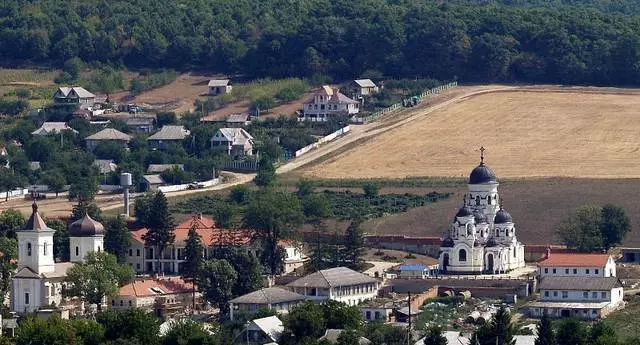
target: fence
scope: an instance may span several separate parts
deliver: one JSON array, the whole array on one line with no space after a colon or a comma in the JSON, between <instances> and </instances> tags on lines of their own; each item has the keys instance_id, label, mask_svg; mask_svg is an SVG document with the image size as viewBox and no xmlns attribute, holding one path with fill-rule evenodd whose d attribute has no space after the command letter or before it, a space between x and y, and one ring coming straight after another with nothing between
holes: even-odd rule
<instances>
[{"instance_id":1,"label":"fence","mask_svg":"<svg viewBox=\"0 0 640 345\"><path fill-rule=\"evenodd\" d=\"M346 126L320 139L316 142L311 144L296 151L294 155L298 157L318 147L322 144L333 140L340 136L345 134L349 132L351 127Z\"/></svg>"},{"instance_id":2,"label":"fence","mask_svg":"<svg viewBox=\"0 0 640 345\"><path fill-rule=\"evenodd\" d=\"M258 169L258 163L255 161L228 161L230 162L226 162L224 166L224 170L237 171L247 171L251 172L259 170Z\"/></svg>"},{"instance_id":3,"label":"fence","mask_svg":"<svg viewBox=\"0 0 640 345\"><path fill-rule=\"evenodd\" d=\"M376 120L382 116L403 107L403 102L394 104L389 107L374 113L368 116L362 117L355 116L351 118L352 122L360 124L364 124L369 123ZM422 99L426 97L431 95L440 93L445 90L457 87L458 85L457 81L449 83L425 91L421 94L414 97L418 101L422 101Z\"/></svg>"},{"instance_id":4,"label":"fence","mask_svg":"<svg viewBox=\"0 0 640 345\"><path fill-rule=\"evenodd\" d=\"M6 192L4 192L0 193L0 199L4 199L7 198L7 192L8 194L8 198L11 198L19 196L23 196L29 194L29 190L27 189L15 189L17 190L13 190Z\"/></svg>"}]
</instances>

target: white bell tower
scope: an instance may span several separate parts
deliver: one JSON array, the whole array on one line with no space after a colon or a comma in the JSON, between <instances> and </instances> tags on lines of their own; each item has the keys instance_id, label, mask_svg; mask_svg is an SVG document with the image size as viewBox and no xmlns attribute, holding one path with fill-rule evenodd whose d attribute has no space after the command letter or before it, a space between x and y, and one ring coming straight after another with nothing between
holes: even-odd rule
<instances>
[{"instance_id":1,"label":"white bell tower","mask_svg":"<svg viewBox=\"0 0 640 345\"><path fill-rule=\"evenodd\" d=\"M23 230L17 231L18 243L19 248L18 257L18 269L27 267L37 274L46 273L55 271L55 267L53 253L53 236L55 231L47 226L39 214L37 205L34 201L32 205L32 213Z\"/></svg>"}]
</instances>

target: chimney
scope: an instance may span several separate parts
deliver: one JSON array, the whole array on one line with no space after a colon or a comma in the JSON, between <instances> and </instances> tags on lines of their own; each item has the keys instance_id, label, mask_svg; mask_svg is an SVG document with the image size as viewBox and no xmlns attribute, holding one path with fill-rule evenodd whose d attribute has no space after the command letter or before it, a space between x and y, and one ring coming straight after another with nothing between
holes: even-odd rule
<instances>
[{"instance_id":1,"label":"chimney","mask_svg":"<svg viewBox=\"0 0 640 345\"><path fill-rule=\"evenodd\" d=\"M547 247L546 252L546 259L549 259L551 256L551 247L549 247L551 246Z\"/></svg>"},{"instance_id":2,"label":"chimney","mask_svg":"<svg viewBox=\"0 0 640 345\"><path fill-rule=\"evenodd\" d=\"M198 212L196 216L196 217L198 220L202 220L202 213L200 212Z\"/></svg>"}]
</instances>

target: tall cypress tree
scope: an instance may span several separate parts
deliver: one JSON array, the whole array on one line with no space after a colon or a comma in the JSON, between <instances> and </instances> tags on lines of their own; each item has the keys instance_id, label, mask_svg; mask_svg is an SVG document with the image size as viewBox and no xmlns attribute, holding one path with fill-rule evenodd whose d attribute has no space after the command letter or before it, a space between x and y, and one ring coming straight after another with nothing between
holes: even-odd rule
<instances>
[{"instance_id":1,"label":"tall cypress tree","mask_svg":"<svg viewBox=\"0 0 640 345\"><path fill-rule=\"evenodd\" d=\"M344 265L352 269L357 270L361 269L364 261L363 259L365 248L365 244L364 235L361 227L362 219L353 219L346 232L344 249L342 257Z\"/></svg>"},{"instance_id":2,"label":"tall cypress tree","mask_svg":"<svg viewBox=\"0 0 640 345\"><path fill-rule=\"evenodd\" d=\"M544 315L540 321L538 325L537 339L535 341L535 345L555 345L557 344L554 331L553 326L550 319L547 315Z\"/></svg>"},{"instance_id":3,"label":"tall cypress tree","mask_svg":"<svg viewBox=\"0 0 640 345\"><path fill-rule=\"evenodd\" d=\"M201 237L197 234L195 226L192 226L189 230L185 246L185 255L184 259L185 261L181 270L183 276L190 279L192 283L192 288L193 308L195 309L196 299L195 301L196 284L197 278L200 273L203 262L203 252L204 248L201 242Z\"/></svg>"},{"instance_id":4,"label":"tall cypress tree","mask_svg":"<svg viewBox=\"0 0 640 345\"><path fill-rule=\"evenodd\" d=\"M149 216L148 223L149 229L147 233L144 237L145 245L150 246L155 246L157 259L157 272L161 272L162 268L160 264L160 259L164 250L168 244L172 244L175 238L174 229L175 224L172 217L169 213L167 199L161 191L159 191L154 195L149 212Z\"/></svg>"}]
</instances>

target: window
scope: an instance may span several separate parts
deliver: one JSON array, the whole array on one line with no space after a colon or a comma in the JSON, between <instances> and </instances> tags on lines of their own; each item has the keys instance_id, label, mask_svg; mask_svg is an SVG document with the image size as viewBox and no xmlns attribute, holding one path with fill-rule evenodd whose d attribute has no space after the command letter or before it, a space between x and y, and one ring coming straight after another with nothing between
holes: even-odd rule
<instances>
[{"instance_id":1,"label":"window","mask_svg":"<svg viewBox=\"0 0 640 345\"><path fill-rule=\"evenodd\" d=\"M136 256L139 257L140 255L140 249L136 249Z\"/></svg>"},{"instance_id":2,"label":"window","mask_svg":"<svg viewBox=\"0 0 640 345\"><path fill-rule=\"evenodd\" d=\"M577 269L573 269L573 274L577 274L578 272L578 270Z\"/></svg>"},{"instance_id":3,"label":"window","mask_svg":"<svg viewBox=\"0 0 640 345\"><path fill-rule=\"evenodd\" d=\"M607 292L601 292L601 298L603 298L603 299L607 298Z\"/></svg>"},{"instance_id":4,"label":"window","mask_svg":"<svg viewBox=\"0 0 640 345\"><path fill-rule=\"evenodd\" d=\"M32 255L32 247L31 243L27 243L27 255L30 256Z\"/></svg>"},{"instance_id":5,"label":"window","mask_svg":"<svg viewBox=\"0 0 640 345\"><path fill-rule=\"evenodd\" d=\"M487 201L488 205L491 205L492 203L492 199L490 195L487 197Z\"/></svg>"},{"instance_id":6,"label":"window","mask_svg":"<svg viewBox=\"0 0 640 345\"><path fill-rule=\"evenodd\" d=\"M554 291L553 294L554 297L557 297L558 296L558 292L556 291Z\"/></svg>"},{"instance_id":7,"label":"window","mask_svg":"<svg viewBox=\"0 0 640 345\"><path fill-rule=\"evenodd\" d=\"M133 306L132 305L132 301L130 299L128 302L129 307Z\"/></svg>"},{"instance_id":8,"label":"window","mask_svg":"<svg viewBox=\"0 0 640 345\"><path fill-rule=\"evenodd\" d=\"M466 262L467 260L467 253L465 249L460 249L458 257L458 260L461 262Z\"/></svg>"},{"instance_id":9,"label":"window","mask_svg":"<svg viewBox=\"0 0 640 345\"><path fill-rule=\"evenodd\" d=\"M25 305L31 304L30 303L30 297L28 292L24 294L24 301Z\"/></svg>"},{"instance_id":10,"label":"window","mask_svg":"<svg viewBox=\"0 0 640 345\"><path fill-rule=\"evenodd\" d=\"M565 269L565 274L569 274L569 269Z\"/></svg>"},{"instance_id":11,"label":"window","mask_svg":"<svg viewBox=\"0 0 640 345\"><path fill-rule=\"evenodd\" d=\"M43 255L45 255L46 257L47 253L47 244L48 243L44 242L43 249Z\"/></svg>"},{"instance_id":12,"label":"window","mask_svg":"<svg viewBox=\"0 0 640 345\"><path fill-rule=\"evenodd\" d=\"M140 270L140 263L137 263L136 265L136 269Z\"/></svg>"},{"instance_id":13,"label":"window","mask_svg":"<svg viewBox=\"0 0 640 345\"><path fill-rule=\"evenodd\" d=\"M366 311L366 318L367 320L371 320L371 313L370 311Z\"/></svg>"},{"instance_id":14,"label":"window","mask_svg":"<svg viewBox=\"0 0 640 345\"><path fill-rule=\"evenodd\" d=\"M133 250L131 249L129 249L129 254L128 254L130 257L133 256Z\"/></svg>"},{"instance_id":15,"label":"window","mask_svg":"<svg viewBox=\"0 0 640 345\"><path fill-rule=\"evenodd\" d=\"M380 320L381 318L380 312L378 311L376 311L375 314L375 320Z\"/></svg>"},{"instance_id":16,"label":"window","mask_svg":"<svg viewBox=\"0 0 640 345\"><path fill-rule=\"evenodd\" d=\"M592 292L592 297L593 299L597 299L597 294L598 296L597 292L593 291L595 292Z\"/></svg>"},{"instance_id":17,"label":"window","mask_svg":"<svg viewBox=\"0 0 640 345\"><path fill-rule=\"evenodd\" d=\"M590 269L586 269L585 272L586 274L590 274Z\"/></svg>"},{"instance_id":18,"label":"window","mask_svg":"<svg viewBox=\"0 0 640 345\"><path fill-rule=\"evenodd\" d=\"M553 274L556 274L556 270L555 267L552 271Z\"/></svg>"},{"instance_id":19,"label":"window","mask_svg":"<svg viewBox=\"0 0 640 345\"><path fill-rule=\"evenodd\" d=\"M562 298L564 299L568 298L568 291L562 291Z\"/></svg>"},{"instance_id":20,"label":"window","mask_svg":"<svg viewBox=\"0 0 640 345\"><path fill-rule=\"evenodd\" d=\"M99 246L98 245L97 252L101 252L101 247Z\"/></svg>"},{"instance_id":21,"label":"window","mask_svg":"<svg viewBox=\"0 0 640 345\"><path fill-rule=\"evenodd\" d=\"M112 300L111 303L112 306L115 306L115 300Z\"/></svg>"},{"instance_id":22,"label":"window","mask_svg":"<svg viewBox=\"0 0 640 345\"><path fill-rule=\"evenodd\" d=\"M595 269L595 274L599 274L599 269Z\"/></svg>"},{"instance_id":23,"label":"window","mask_svg":"<svg viewBox=\"0 0 640 345\"><path fill-rule=\"evenodd\" d=\"M545 291L544 294L545 297L549 297L549 291Z\"/></svg>"},{"instance_id":24,"label":"window","mask_svg":"<svg viewBox=\"0 0 640 345\"><path fill-rule=\"evenodd\" d=\"M587 299L589 294L588 291L584 291L583 294L583 298Z\"/></svg>"},{"instance_id":25,"label":"window","mask_svg":"<svg viewBox=\"0 0 640 345\"><path fill-rule=\"evenodd\" d=\"M77 245L75 248L75 255L78 256L79 254L79 248Z\"/></svg>"},{"instance_id":26,"label":"window","mask_svg":"<svg viewBox=\"0 0 640 345\"><path fill-rule=\"evenodd\" d=\"M123 300L120 300L120 305L122 308L123 304Z\"/></svg>"}]
</instances>

